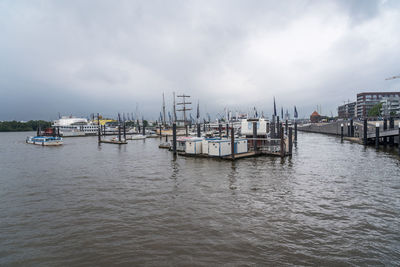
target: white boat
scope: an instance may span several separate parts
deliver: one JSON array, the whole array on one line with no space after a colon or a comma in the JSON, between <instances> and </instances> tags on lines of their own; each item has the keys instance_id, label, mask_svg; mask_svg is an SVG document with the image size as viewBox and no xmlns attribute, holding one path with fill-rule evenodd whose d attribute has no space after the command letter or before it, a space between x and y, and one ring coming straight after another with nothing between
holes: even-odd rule
<instances>
[{"instance_id":1,"label":"white boat","mask_svg":"<svg viewBox=\"0 0 400 267\"><path fill-rule=\"evenodd\" d=\"M93 135L97 134L98 128L98 126L92 123L89 123L87 119L83 118L78 118L71 116L64 116L59 119L55 121L54 121L52 126L59 129L61 135L64 136L76 136Z\"/></svg>"},{"instance_id":2,"label":"white boat","mask_svg":"<svg viewBox=\"0 0 400 267\"><path fill-rule=\"evenodd\" d=\"M131 136L127 136L126 140L127 139L128 140L141 140L146 139L146 136L144 135L133 135Z\"/></svg>"},{"instance_id":3,"label":"white boat","mask_svg":"<svg viewBox=\"0 0 400 267\"><path fill-rule=\"evenodd\" d=\"M31 144L46 146L58 146L63 144L63 139L60 137L42 136L36 136L34 137L27 137L26 142L26 143Z\"/></svg>"}]
</instances>

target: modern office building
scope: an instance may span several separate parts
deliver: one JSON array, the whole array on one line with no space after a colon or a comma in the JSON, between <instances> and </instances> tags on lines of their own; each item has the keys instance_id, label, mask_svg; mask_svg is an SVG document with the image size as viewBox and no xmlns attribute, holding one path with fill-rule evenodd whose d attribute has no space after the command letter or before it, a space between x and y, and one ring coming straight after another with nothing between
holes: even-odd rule
<instances>
[{"instance_id":1,"label":"modern office building","mask_svg":"<svg viewBox=\"0 0 400 267\"><path fill-rule=\"evenodd\" d=\"M363 92L365 93L361 93L357 94L357 103L356 101L357 117L359 118L363 118L368 116L368 111L375 105L380 103L382 99L391 98L400 98L400 92Z\"/></svg>"},{"instance_id":2,"label":"modern office building","mask_svg":"<svg viewBox=\"0 0 400 267\"><path fill-rule=\"evenodd\" d=\"M338 117L343 119L347 119L356 117L356 102L350 102L352 103L347 103L338 107Z\"/></svg>"},{"instance_id":3,"label":"modern office building","mask_svg":"<svg viewBox=\"0 0 400 267\"><path fill-rule=\"evenodd\" d=\"M388 117L392 115L396 116L400 115L400 97L398 96L390 96L392 97L387 97L383 98L380 102L382 104L381 111L382 116Z\"/></svg>"}]
</instances>

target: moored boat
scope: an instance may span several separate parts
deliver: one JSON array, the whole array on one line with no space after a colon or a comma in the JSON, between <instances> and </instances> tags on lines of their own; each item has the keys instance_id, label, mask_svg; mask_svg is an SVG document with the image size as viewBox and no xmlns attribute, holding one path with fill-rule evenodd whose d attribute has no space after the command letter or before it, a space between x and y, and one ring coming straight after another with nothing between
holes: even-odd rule
<instances>
[{"instance_id":1,"label":"moored boat","mask_svg":"<svg viewBox=\"0 0 400 267\"><path fill-rule=\"evenodd\" d=\"M27 137L26 142L26 143L31 144L46 146L56 146L61 145L63 144L63 140L61 137L45 136L36 136L32 137Z\"/></svg>"}]
</instances>

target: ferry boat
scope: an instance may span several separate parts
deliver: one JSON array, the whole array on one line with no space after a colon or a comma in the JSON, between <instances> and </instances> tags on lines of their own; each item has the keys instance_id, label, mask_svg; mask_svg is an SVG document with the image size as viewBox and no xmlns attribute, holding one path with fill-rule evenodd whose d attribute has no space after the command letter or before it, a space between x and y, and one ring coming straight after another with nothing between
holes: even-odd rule
<instances>
[{"instance_id":1,"label":"ferry boat","mask_svg":"<svg viewBox=\"0 0 400 267\"><path fill-rule=\"evenodd\" d=\"M58 146L63 144L63 140L61 137L45 136L36 136L34 137L27 137L26 142L26 143L30 144L46 146Z\"/></svg>"},{"instance_id":2,"label":"ferry boat","mask_svg":"<svg viewBox=\"0 0 400 267\"><path fill-rule=\"evenodd\" d=\"M61 118L53 122L53 127L57 128L62 136L77 136L92 135L96 135L98 130L98 126L92 123L89 123L87 119L83 118L78 118L71 116L62 116Z\"/></svg>"}]
</instances>

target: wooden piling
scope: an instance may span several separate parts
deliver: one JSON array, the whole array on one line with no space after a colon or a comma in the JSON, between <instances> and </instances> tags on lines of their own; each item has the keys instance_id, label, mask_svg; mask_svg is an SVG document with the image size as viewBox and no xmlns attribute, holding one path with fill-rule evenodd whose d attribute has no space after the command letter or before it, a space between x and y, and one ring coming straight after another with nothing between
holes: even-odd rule
<instances>
[{"instance_id":1,"label":"wooden piling","mask_svg":"<svg viewBox=\"0 0 400 267\"><path fill-rule=\"evenodd\" d=\"M390 117L389 124L389 126L390 130L394 130L394 117ZM389 139L389 146L392 147L394 146L394 136L390 136Z\"/></svg>"},{"instance_id":2,"label":"wooden piling","mask_svg":"<svg viewBox=\"0 0 400 267\"><path fill-rule=\"evenodd\" d=\"M290 126L288 135L289 143L289 154L292 155L293 142L292 138L293 132L293 128L291 127Z\"/></svg>"},{"instance_id":3,"label":"wooden piling","mask_svg":"<svg viewBox=\"0 0 400 267\"><path fill-rule=\"evenodd\" d=\"M140 123L138 119L137 122L137 128L139 134L141 131Z\"/></svg>"},{"instance_id":4,"label":"wooden piling","mask_svg":"<svg viewBox=\"0 0 400 267\"><path fill-rule=\"evenodd\" d=\"M98 129L98 142L100 145L101 141L101 133L100 126L99 113L97 113L97 117Z\"/></svg>"},{"instance_id":5,"label":"wooden piling","mask_svg":"<svg viewBox=\"0 0 400 267\"><path fill-rule=\"evenodd\" d=\"M124 120L123 122L123 135L125 142L126 140L126 125Z\"/></svg>"},{"instance_id":6,"label":"wooden piling","mask_svg":"<svg viewBox=\"0 0 400 267\"><path fill-rule=\"evenodd\" d=\"M203 126L203 131L205 134L206 130L206 123L204 121Z\"/></svg>"},{"instance_id":7,"label":"wooden piling","mask_svg":"<svg viewBox=\"0 0 400 267\"><path fill-rule=\"evenodd\" d=\"M121 126L119 122L118 127L118 141L121 142Z\"/></svg>"},{"instance_id":8,"label":"wooden piling","mask_svg":"<svg viewBox=\"0 0 400 267\"><path fill-rule=\"evenodd\" d=\"M341 127L341 141L343 141L344 133L344 125L342 122Z\"/></svg>"},{"instance_id":9,"label":"wooden piling","mask_svg":"<svg viewBox=\"0 0 400 267\"><path fill-rule=\"evenodd\" d=\"M348 121L347 126L347 136L350 137L351 137L351 131L350 124Z\"/></svg>"},{"instance_id":10,"label":"wooden piling","mask_svg":"<svg viewBox=\"0 0 400 267\"><path fill-rule=\"evenodd\" d=\"M285 134L288 135L288 120L286 120L285 123Z\"/></svg>"},{"instance_id":11,"label":"wooden piling","mask_svg":"<svg viewBox=\"0 0 400 267\"><path fill-rule=\"evenodd\" d=\"M160 142L162 139L162 126L160 123L159 129L160 137Z\"/></svg>"},{"instance_id":12,"label":"wooden piling","mask_svg":"<svg viewBox=\"0 0 400 267\"><path fill-rule=\"evenodd\" d=\"M363 130L363 144L366 145L367 145L368 141L368 122L366 118L364 119Z\"/></svg>"},{"instance_id":13,"label":"wooden piling","mask_svg":"<svg viewBox=\"0 0 400 267\"><path fill-rule=\"evenodd\" d=\"M231 153L232 159L235 159L235 152L234 148L235 144L234 129L234 127L232 127L231 132Z\"/></svg>"},{"instance_id":14,"label":"wooden piling","mask_svg":"<svg viewBox=\"0 0 400 267\"><path fill-rule=\"evenodd\" d=\"M201 126L199 122L197 125L197 137L201 137L201 127L200 129Z\"/></svg>"},{"instance_id":15,"label":"wooden piling","mask_svg":"<svg viewBox=\"0 0 400 267\"><path fill-rule=\"evenodd\" d=\"M295 126L294 133L294 139L296 143L297 141L297 121L295 121L295 125L293 126Z\"/></svg>"},{"instance_id":16,"label":"wooden piling","mask_svg":"<svg viewBox=\"0 0 400 267\"><path fill-rule=\"evenodd\" d=\"M398 153L400 157L400 123L399 121L399 126L398 141Z\"/></svg>"},{"instance_id":17,"label":"wooden piling","mask_svg":"<svg viewBox=\"0 0 400 267\"><path fill-rule=\"evenodd\" d=\"M253 121L253 144L254 152L258 151L257 150L257 139L256 141L257 137L257 122L255 121Z\"/></svg>"},{"instance_id":18,"label":"wooden piling","mask_svg":"<svg viewBox=\"0 0 400 267\"><path fill-rule=\"evenodd\" d=\"M188 126L189 125L185 124L185 136L188 137ZM186 123L186 122L185 121L185 123Z\"/></svg>"},{"instance_id":19,"label":"wooden piling","mask_svg":"<svg viewBox=\"0 0 400 267\"><path fill-rule=\"evenodd\" d=\"M353 137L354 137L354 130L353 119L351 119L350 122L350 136Z\"/></svg>"},{"instance_id":20,"label":"wooden piling","mask_svg":"<svg viewBox=\"0 0 400 267\"><path fill-rule=\"evenodd\" d=\"M284 132L283 128L280 128L280 156L283 158L285 156L285 152L284 137Z\"/></svg>"},{"instance_id":21,"label":"wooden piling","mask_svg":"<svg viewBox=\"0 0 400 267\"><path fill-rule=\"evenodd\" d=\"M219 124L219 136L221 139L222 135L222 126L223 125Z\"/></svg>"},{"instance_id":22,"label":"wooden piling","mask_svg":"<svg viewBox=\"0 0 400 267\"><path fill-rule=\"evenodd\" d=\"M229 136L229 125L227 122L226 127L226 133L228 139Z\"/></svg>"},{"instance_id":23,"label":"wooden piling","mask_svg":"<svg viewBox=\"0 0 400 267\"><path fill-rule=\"evenodd\" d=\"M280 138L280 132L281 134L280 129L280 125L279 116L277 116L277 124L276 122L277 128L277 137Z\"/></svg>"},{"instance_id":24,"label":"wooden piling","mask_svg":"<svg viewBox=\"0 0 400 267\"><path fill-rule=\"evenodd\" d=\"M174 121L173 126L173 154L176 155L177 153L177 149L176 151L177 146L176 133L176 124Z\"/></svg>"},{"instance_id":25,"label":"wooden piling","mask_svg":"<svg viewBox=\"0 0 400 267\"><path fill-rule=\"evenodd\" d=\"M270 136L271 138L275 138L275 116L273 115L272 117L272 121L270 127Z\"/></svg>"},{"instance_id":26,"label":"wooden piling","mask_svg":"<svg viewBox=\"0 0 400 267\"><path fill-rule=\"evenodd\" d=\"M375 146L378 150L379 146L379 131L380 127L379 123L376 123L376 131L375 142Z\"/></svg>"},{"instance_id":27,"label":"wooden piling","mask_svg":"<svg viewBox=\"0 0 400 267\"><path fill-rule=\"evenodd\" d=\"M383 131L386 131L387 129L387 125L388 127L387 122L387 118L384 118ZM387 137L383 137L382 140L383 138L383 145L386 146L387 144Z\"/></svg>"}]
</instances>

